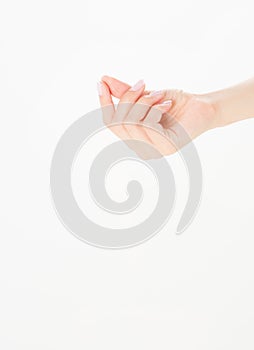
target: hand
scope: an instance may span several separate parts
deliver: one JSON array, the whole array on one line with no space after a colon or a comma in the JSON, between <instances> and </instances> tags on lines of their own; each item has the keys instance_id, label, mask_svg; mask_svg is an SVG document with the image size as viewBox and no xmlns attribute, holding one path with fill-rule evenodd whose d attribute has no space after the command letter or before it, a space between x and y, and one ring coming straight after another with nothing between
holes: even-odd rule
<instances>
[{"instance_id":1,"label":"hand","mask_svg":"<svg viewBox=\"0 0 254 350\"><path fill-rule=\"evenodd\" d=\"M104 76L98 86L104 122L111 130L131 147L135 146L135 151L141 158L146 159L154 158L156 153L147 150L147 148L131 144L129 140L135 139L151 145L159 152L161 156L172 154L196 137L208 130L217 126L216 121L216 112L214 106L205 95L192 94L177 90L146 91L144 82L140 81L131 88L129 85L111 77ZM116 109L112 100L112 96L118 98L119 102Z\"/></svg>"}]
</instances>

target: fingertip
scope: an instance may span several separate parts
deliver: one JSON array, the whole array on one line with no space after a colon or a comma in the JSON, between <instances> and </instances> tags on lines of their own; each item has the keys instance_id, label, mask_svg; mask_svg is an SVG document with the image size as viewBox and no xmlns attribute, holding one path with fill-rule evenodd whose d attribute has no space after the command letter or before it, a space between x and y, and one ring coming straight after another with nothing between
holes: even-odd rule
<instances>
[{"instance_id":1,"label":"fingertip","mask_svg":"<svg viewBox=\"0 0 254 350\"><path fill-rule=\"evenodd\" d=\"M117 98L120 98L130 87L129 85L113 77L107 75L103 75L101 79L105 84L107 84L112 95Z\"/></svg>"},{"instance_id":2,"label":"fingertip","mask_svg":"<svg viewBox=\"0 0 254 350\"><path fill-rule=\"evenodd\" d=\"M98 82L97 83L97 89L100 102L101 107L105 107L109 105L112 106L113 106L113 103L111 94L108 86L104 82L100 81Z\"/></svg>"},{"instance_id":3,"label":"fingertip","mask_svg":"<svg viewBox=\"0 0 254 350\"><path fill-rule=\"evenodd\" d=\"M111 94L116 97L117 94L115 84L115 80L117 80L112 77L105 75L104 74L101 78L101 82L105 85L110 93Z\"/></svg>"},{"instance_id":4,"label":"fingertip","mask_svg":"<svg viewBox=\"0 0 254 350\"><path fill-rule=\"evenodd\" d=\"M103 89L102 81L97 81L97 91L99 96L102 96L103 94L102 88Z\"/></svg>"},{"instance_id":5,"label":"fingertip","mask_svg":"<svg viewBox=\"0 0 254 350\"><path fill-rule=\"evenodd\" d=\"M101 77L101 80L107 79L111 77L112 76L104 75Z\"/></svg>"},{"instance_id":6,"label":"fingertip","mask_svg":"<svg viewBox=\"0 0 254 350\"><path fill-rule=\"evenodd\" d=\"M107 75L103 75L101 78L101 82L102 81L109 84L113 82L112 81L115 79L112 77Z\"/></svg>"},{"instance_id":7,"label":"fingertip","mask_svg":"<svg viewBox=\"0 0 254 350\"><path fill-rule=\"evenodd\" d=\"M97 82L97 89L99 96L104 96L109 94L110 96L110 91L108 86L105 82L100 80L100 81Z\"/></svg>"}]
</instances>

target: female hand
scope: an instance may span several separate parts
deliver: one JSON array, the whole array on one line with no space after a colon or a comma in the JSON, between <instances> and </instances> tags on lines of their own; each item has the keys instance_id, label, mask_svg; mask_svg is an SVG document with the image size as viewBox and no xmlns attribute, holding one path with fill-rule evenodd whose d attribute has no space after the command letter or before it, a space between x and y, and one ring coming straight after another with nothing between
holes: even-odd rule
<instances>
[{"instance_id":1,"label":"female hand","mask_svg":"<svg viewBox=\"0 0 254 350\"><path fill-rule=\"evenodd\" d=\"M98 86L99 95L105 124L119 137L127 143L141 158L146 159L154 158L157 153L139 143L131 143L130 140L138 140L153 146L157 150L161 156L171 154L202 133L216 126L215 118L216 114L213 106L205 96L187 93L177 90L146 91L144 82L140 81L132 87L125 83L111 77L104 76ZM118 98L119 102L116 108L113 103L112 96Z\"/></svg>"}]
</instances>

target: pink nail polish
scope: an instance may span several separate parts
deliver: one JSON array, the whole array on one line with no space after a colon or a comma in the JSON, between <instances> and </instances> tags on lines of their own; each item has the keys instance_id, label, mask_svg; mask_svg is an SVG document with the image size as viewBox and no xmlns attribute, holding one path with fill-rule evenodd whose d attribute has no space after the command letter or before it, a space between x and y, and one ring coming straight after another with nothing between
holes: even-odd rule
<instances>
[{"instance_id":1,"label":"pink nail polish","mask_svg":"<svg viewBox=\"0 0 254 350\"><path fill-rule=\"evenodd\" d=\"M171 105L172 104L172 100L167 100L162 103L164 105Z\"/></svg>"},{"instance_id":2,"label":"pink nail polish","mask_svg":"<svg viewBox=\"0 0 254 350\"><path fill-rule=\"evenodd\" d=\"M130 88L130 91L137 91L143 87L144 85L144 80L139 80L137 83Z\"/></svg>"},{"instance_id":3,"label":"pink nail polish","mask_svg":"<svg viewBox=\"0 0 254 350\"><path fill-rule=\"evenodd\" d=\"M101 82L97 82L97 88L99 96L102 96L103 94L103 87Z\"/></svg>"},{"instance_id":4,"label":"pink nail polish","mask_svg":"<svg viewBox=\"0 0 254 350\"><path fill-rule=\"evenodd\" d=\"M163 93L163 91L153 91L148 94L143 96L149 98L156 96L164 94Z\"/></svg>"},{"instance_id":5,"label":"pink nail polish","mask_svg":"<svg viewBox=\"0 0 254 350\"><path fill-rule=\"evenodd\" d=\"M148 95L153 96L164 94L162 93L165 91L162 90L158 90L160 91L153 91Z\"/></svg>"}]
</instances>

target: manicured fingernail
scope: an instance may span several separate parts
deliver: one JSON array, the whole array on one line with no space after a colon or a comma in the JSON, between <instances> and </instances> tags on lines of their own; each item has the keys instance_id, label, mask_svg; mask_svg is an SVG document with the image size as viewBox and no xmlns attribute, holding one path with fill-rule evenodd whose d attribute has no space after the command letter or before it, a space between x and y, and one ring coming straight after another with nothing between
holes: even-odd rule
<instances>
[{"instance_id":1,"label":"manicured fingernail","mask_svg":"<svg viewBox=\"0 0 254 350\"><path fill-rule=\"evenodd\" d=\"M97 82L97 88L99 96L102 96L103 92L103 87L101 82Z\"/></svg>"},{"instance_id":2,"label":"manicured fingernail","mask_svg":"<svg viewBox=\"0 0 254 350\"><path fill-rule=\"evenodd\" d=\"M163 94L163 90L158 90L160 91L154 91L150 92L149 96L150 94L150 96L161 95Z\"/></svg>"},{"instance_id":3,"label":"manicured fingernail","mask_svg":"<svg viewBox=\"0 0 254 350\"><path fill-rule=\"evenodd\" d=\"M163 91L161 90L159 91L153 91L146 95L144 95L144 97L148 97L148 98L160 95L164 94L163 93Z\"/></svg>"},{"instance_id":4,"label":"manicured fingernail","mask_svg":"<svg viewBox=\"0 0 254 350\"><path fill-rule=\"evenodd\" d=\"M167 100L163 102L162 105L171 105L172 104L172 100Z\"/></svg>"},{"instance_id":5,"label":"manicured fingernail","mask_svg":"<svg viewBox=\"0 0 254 350\"><path fill-rule=\"evenodd\" d=\"M144 80L139 80L137 83L130 88L130 91L137 91L143 87L144 85Z\"/></svg>"}]
</instances>

